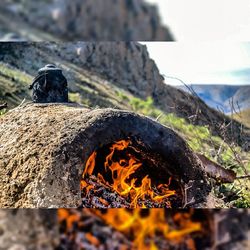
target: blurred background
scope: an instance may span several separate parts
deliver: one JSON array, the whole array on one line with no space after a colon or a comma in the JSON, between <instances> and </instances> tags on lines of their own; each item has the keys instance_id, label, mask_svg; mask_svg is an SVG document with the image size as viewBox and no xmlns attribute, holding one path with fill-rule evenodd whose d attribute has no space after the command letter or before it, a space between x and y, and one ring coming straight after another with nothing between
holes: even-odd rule
<instances>
[{"instance_id":1,"label":"blurred background","mask_svg":"<svg viewBox=\"0 0 250 250\"><path fill-rule=\"evenodd\" d=\"M36 2L29 0L5 0L0 2L0 33L3 40L60 40L75 40L112 41L117 40L121 41L142 40L160 40L169 41L173 40L173 36L167 26L163 25L160 19L157 7L148 3L143 0L83 0L44 0Z\"/></svg>"},{"instance_id":2,"label":"blurred background","mask_svg":"<svg viewBox=\"0 0 250 250\"><path fill-rule=\"evenodd\" d=\"M164 24L169 26L173 32L174 36L177 41L231 41L250 41L250 2L247 0L230 1L226 0L191 0L187 1L179 0L148 0L146 1L159 6L159 12Z\"/></svg>"},{"instance_id":3,"label":"blurred background","mask_svg":"<svg viewBox=\"0 0 250 250\"><path fill-rule=\"evenodd\" d=\"M14 210L0 209L0 221L1 233L0 240L1 248L11 250L15 249L22 250L42 249L51 250L74 250L78 249L95 250L127 250L131 249L142 250L159 250L157 249L182 250L245 250L249 249L248 244L249 224L248 226L249 215L246 210L232 210L228 209L212 210L206 209L186 210L143 209L130 210L122 209L96 210L98 209L61 209L57 210L53 209L36 209L30 210L24 209Z\"/></svg>"},{"instance_id":4,"label":"blurred background","mask_svg":"<svg viewBox=\"0 0 250 250\"><path fill-rule=\"evenodd\" d=\"M202 1L196 0L185 1L181 0L81 0L43 0L35 2L31 0L2 0L0 4L0 36L2 40L77 40L112 41L116 40L125 41L173 41L171 40L180 41L246 41L250 40L250 2L247 0L229 1L223 0L206 0Z\"/></svg>"}]
</instances>

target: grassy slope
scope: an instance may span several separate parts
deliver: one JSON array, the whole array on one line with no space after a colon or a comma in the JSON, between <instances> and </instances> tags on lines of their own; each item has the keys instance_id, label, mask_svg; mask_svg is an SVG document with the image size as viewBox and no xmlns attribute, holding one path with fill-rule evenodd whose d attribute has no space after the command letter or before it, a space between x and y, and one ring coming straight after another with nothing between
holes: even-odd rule
<instances>
[{"instance_id":1,"label":"grassy slope","mask_svg":"<svg viewBox=\"0 0 250 250\"><path fill-rule=\"evenodd\" d=\"M204 126L196 126L188 123L182 118L177 117L175 114L167 114L155 107L151 98L149 98L145 101L127 95L123 97L129 102L133 111L146 115L171 128L178 132L183 138L185 138L191 148L196 152L204 154L209 158L227 168L233 169L237 174L239 176L245 175L247 171L250 172L250 154L245 152L239 147L225 143L220 137L212 136L209 130ZM232 184L228 184L216 186L213 191L216 197L225 198L226 206L231 207L231 206L242 207L250 207L250 195L248 191L250 187L250 180L237 180Z\"/></svg>"},{"instance_id":2,"label":"grassy slope","mask_svg":"<svg viewBox=\"0 0 250 250\"><path fill-rule=\"evenodd\" d=\"M235 119L242 123L248 127L250 128L250 109L248 109L241 111L242 112L236 114L233 116L234 118Z\"/></svg>"},{"instance_id":3,"label":"grassy slope","mask_svg":"<svg viewBox=\"0 0 250 250\"><path fill-rule=\"evenodd\" d=\"M238 175L244 175L244 169L250 170L250 155L244 152L240 148L233 145L228 145L219 137L212 136L207 127L203 126L195 126L186 122L183 118L179 118L174 114L166 114L155 106L152 99L142 100L119 88L115 85L97 76L93 76L88 72L78 68L74 65L65 62L61 62L65 70L69 67L73 77L70 83L70 100L76 102L84 104L93 107L112 107L131 110L158 120L161 123L177 131L181 136L185 138L192 149L197 152L205 154L206 156L228 168L234 169ZM0 64L0 101L7 101L11 107L18 105L22 101L24 97L29 97L28 87L32 80L32 76L19 71L4 64ZM227 206L250 207L250 196L247 190L250 186L250 181L235 181L235 184L217 186L214 190L215 195L220 197L225 196L227 197ZM230 201L229 197L233 197Z\"/></svg>"},{"instance_id":4,"label":"grassy slope","mask_svg":"<svg viewBox=\"0 0 250 250\"><path fill-rule=\"evenodd\" d=\"M7 65L0 63L0 103L6 101L8 102L9 106L9 107L13 107L20 103L26 96L27 98L27 91L28 87L32 80L32 77L25 73L18 70L12 68Z\"/></svg>"}]
</instances>

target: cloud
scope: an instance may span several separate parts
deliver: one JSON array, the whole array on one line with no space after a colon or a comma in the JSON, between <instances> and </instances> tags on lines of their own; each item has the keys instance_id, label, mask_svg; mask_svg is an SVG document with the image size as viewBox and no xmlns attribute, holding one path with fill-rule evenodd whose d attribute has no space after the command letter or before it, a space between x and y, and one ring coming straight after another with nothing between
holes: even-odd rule
<instances>
[{"instance_id":1,"label":"cloud","mask_svg":"<svg viewBox=\"0 0 250 250\"><path fill-rule=\"evenodd\" d=\"M246 84L248 75L246 69L250 67L250 43L239 43L217 42L189 42L184 43L178 42L174 43L156 42L144 42L147 46L151 58L154 59L161 73L167 76L172 76L177 77L188 83L201 83L242 84ZM172 84L180 84L175 81L171 81ZM245 72L245 75L237 73L235 72ZM169 78L166 80L170 81Z\"/></svg>"},{"instance_id":2,"label":"cloud","mask_svg":"<svg viewBox=\"0 0 250 250\"><path fill-rule=\"evenodd\" d=\"M237 80L243 84L245 84L250 85L250 64L248 68L246 68L242 69L233 71L231 73L231 77L234 78L239 79Z\"/></svg>"}]
</instances>

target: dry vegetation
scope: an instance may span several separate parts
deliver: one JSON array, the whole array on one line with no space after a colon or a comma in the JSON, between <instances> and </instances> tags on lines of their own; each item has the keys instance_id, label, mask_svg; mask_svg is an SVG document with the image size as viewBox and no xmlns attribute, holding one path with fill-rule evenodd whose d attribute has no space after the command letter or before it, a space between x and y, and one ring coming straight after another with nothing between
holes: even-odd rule
<instances>
[{"instance_id":1,"label":"dry vegetation","mask_svg":"<svg viewBox=\"0 0 250 250\"><path fill-rule=\"evenodd\" d=\"M250 129L250 109L246 109L248 110L244 110L233 115L234 118L245 125Z\"/></svg>"}]
</instances>

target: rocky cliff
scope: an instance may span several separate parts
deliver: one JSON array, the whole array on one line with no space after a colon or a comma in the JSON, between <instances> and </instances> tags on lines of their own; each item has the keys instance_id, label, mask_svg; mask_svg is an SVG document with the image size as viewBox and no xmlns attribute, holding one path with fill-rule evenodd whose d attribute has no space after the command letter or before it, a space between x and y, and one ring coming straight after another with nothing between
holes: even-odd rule
<instances>
[{"instance_id":1,"label":"rocky cliff","mask_svg":"<svg viewBox=\"0 0 250 250\"><path fill-rule=\"evenodd\" d=\"M4 35L7 32L14 32L18 36L11 39L20 39L18 37L30 40L75 40L113 41L117 40L122 41L163 40L165 41L174 40L168 28L163 26L160 19L157 8L143 0L73 0L52 0L34 1L30 0L26 1L6 0L0 2L0 11L1 15L0 22L0 34ZM53 36L49 39L48 34ZM12 37L7 37L9 40Z\"/></svg>"}]
</instances>

